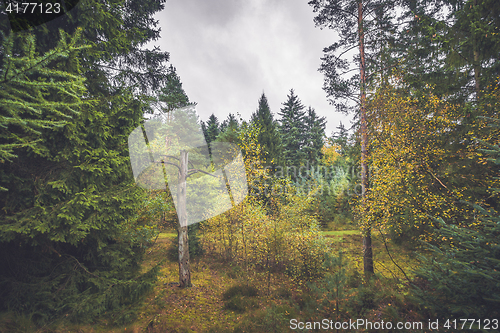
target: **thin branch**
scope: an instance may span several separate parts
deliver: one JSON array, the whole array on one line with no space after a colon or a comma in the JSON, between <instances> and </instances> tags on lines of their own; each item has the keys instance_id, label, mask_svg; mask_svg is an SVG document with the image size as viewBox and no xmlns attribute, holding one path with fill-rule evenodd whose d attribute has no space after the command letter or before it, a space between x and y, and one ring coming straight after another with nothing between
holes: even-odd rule
<instances>
[{"instance_id":1,"label":"thin branch","mask_svg":"<svg viewBox=\"0 0 500 333\"><path fill-rule=\"evenodd\" d=\"M400 59L397 63L386 67L382 69L376 71L372 73L365 78L369 79L372 75L379 73L379 72L384 71L390 68L398 66L404 59L405 61L405 58Z\"/></svg>"},{"instance_id":2,"label":"thin branch","mask_svg":"<svg viewBox=\"0 0 500 333\"><path fill-rule=\"evenodd\" d=\"M79 266L87 273L97 278L102 279L102 278L88 271L78 260L78 259L71 255L67 254L64 254L67 256L73 259L74 259L78 266Z\"/></svg>"},{"instance_id":3,"label":"thin branch","mask_svg":"<svg viewBox=\"0 0 500 333\"><path fill-rule=\"evenodd\" d=\"M386 251L388 254L391 260L398 268L403 274L408 282L413 285L413 283L408 277L404 270L396 263L391 254L388 248L387 243L385 237L381 231L380 228L377 227L377 229L382 237Z\"/></svg>"},{"instance_id":4,"label":"thin branch","mask_svg":"<svg viewBox=\"0 0 500 333\"><path fill-rule=\"evenodd\" d=\"M358 47L357 43L356 45L353 46L348 48L341 52L338 56L333 56L336 58L334 63L336 63L339 59L340 61L340 57L344 55L346 53Z\"/></svg>"},{"instance_id":5,"label":"thin branch","mask_svg":"<svg viewBox=\"0 0 500 333\"><path fill-rule=\"evenodd\" d=\"M217 178L222 178L218 176L216 176L214 175L205 171L198 169L191 169L189 170L188 171L188 176L187 174L186 178L198 172L200 172L211 176Z\"/></svg>"},{"instance_id":6,"label":"thin branch","mask_svg":"<svg viewBox=\"0 0 500 333\"><path fill-rule=\"evenodd\" d=\"M438 179L440 178L436 178L438 177L434 175L434 174L430 169L430 167L428 171L445 189L450 190Z\"/></svg>"},{"instance_id":7,"label":"thin branch","mask_svg":"<svg viewBox=\"0 0 500 333\"><path fill-rule=\"evenodd\" d=\"M171 158L178 160L180 163L180 159L176 157L169 155L158 155L161 156ZM189 162L194 169L194 166L191 161L188 161L188 164Z\"/></svg>"},{"instance_id":8,"label":"thin branch","mask_svg":"<svg viewBox=\"0 0 500 333\"><path fill-rule=\"evenodd\" d=\"M180 172L180 167L176 164L171 162L165 161L161 160L163 161L157 162L155 163L162 163L172 165L178 168Z\"/></svg>"}]
</instances>

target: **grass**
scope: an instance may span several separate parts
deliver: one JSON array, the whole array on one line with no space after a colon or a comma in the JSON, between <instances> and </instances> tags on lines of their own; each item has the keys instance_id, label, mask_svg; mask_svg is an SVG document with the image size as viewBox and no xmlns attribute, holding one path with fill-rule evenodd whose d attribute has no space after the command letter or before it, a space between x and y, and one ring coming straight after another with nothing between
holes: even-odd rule
<instances>
[{"instance_id":1,"label":"grass","mask_svg":"<svg viewBox=\"0 0 500 333\"><path fill-rule=\"evenodd\" d=\"M161 271L161 276L153 293L145 303L139 319L133 326L149 332L237 332L239 323L258 322L269 312L284 306L284 315L292 313L291 307L297 311L297 300L301 299L301 293L304 289L304 285L299 285L283 274L273 274L270 293L268 294L265 274L253 271L247 274L233 274L239 266L222 262L205 256L192 261L192 276L193 288L182 290L170 284L178 281L178 264L174 261L166 262ZM344 251L348 270L362 272L362 236L355 229L345 231L325 231L324 235L335 241L331 243L333 253L341 249ZM383 241L374 235L373 241L375 273L387 279L398 278L403 284L404 276L387 254ZM387 244L390 252L397 264L407 270L411 264L407 259L407 253L402 249L392 244ZM234 293L234 286L243 286L247 284L258 289L258 295L250 297L244 296L227 298ZM168 243L160 243L155 245L153 253L147 260L151 264L161 259L168 248ZM281 315L277 315L276 320L287 321ZM300 318L300 312L295 312L295 318Z\"/></svg>"},{"instance_id":2,"label":"grass","mask_svg":"<svg viewBox=\"0 0 500 333\"><path fill-rule=\"evenodd\" d=\"M322 231L322 233L323 235L328 237L331 236L340 236L349 235L360 234L360 231L358 230L340 230L334 231L328 230L330 231Z\"/></svg>"},{"instance_id":3,"label":"grass","mask_svg":"<svg viewBox=\"0 0 500 333\"><path fill-rule=\"evenodd\" d=\"M158 239L163 239L176 238L177 236L177 234L172 232L161 232L158 237Z\"/></svg>"},{"instance_id":4,"label":"grass","mask_svg":"<svg viewBox=\"0 0 500 333\"><path fill-rule=\"evenodd\" d=\"M329 230L325 231L320 232L325 236L329 237L336 236L340 236L358 234L361 232L358 230L339 230L331 231L333 230ZM159 235L158 239L173 239L177 237L177 234L172 232L161 232Z\"/></svg>"},{"instance_id":5,"label":"grass","mask_svg":"<svg viewBox=\"0 0 500 333\"><path fill-rule=\"evenodd\" d=\"M146 251L143 266L145 270L163 261L158 281L154 289L142 303L136 320L128 325L113 328L107 318L101 318L92 325L76 325L62 322L49 328L33 331L38 333L87 332L105 332L109 333L128 332L217 332L224 333L240 331L251 332L286 331L286 324L292 318L300 318L304 316L301 309L306 286L295 282L283 273L273 273L271 279L271 287L268 292L266 280L267 273L256 270L245 272L237 264L225 262L206 256L191 259L192 280L193 288L181 289L174 284L178 281L178 262L168 259L168 251L176 236L174 232L163 232L150 250ZM408 270L413 265L404 249L390 243L386 244L378 237L374 234L373 242L375 273L388 281L397 280L400 286L404 284L404 275L392 261L385 247L387 245L392 257L401 268ZM358 230L344 230L340 231L324 231L323 234L330 239L331 253L343 250L348 272L362 272L362 236ZM24 332L29 331L30 322L23 323L19 318L9 319L20 324L19 330L9 328L8 332ZM243 274L235 274L236 270ZM18 326L13 323L10 327Z\"/></svg>"}]
</instances>

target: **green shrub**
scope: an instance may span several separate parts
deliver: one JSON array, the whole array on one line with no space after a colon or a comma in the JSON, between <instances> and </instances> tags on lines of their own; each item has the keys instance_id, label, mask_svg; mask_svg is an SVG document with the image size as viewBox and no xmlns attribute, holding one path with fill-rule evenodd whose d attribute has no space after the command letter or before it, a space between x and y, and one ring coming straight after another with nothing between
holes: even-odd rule
<instances>
[{"instance_id":1,"label":"green shrub","mask_svg":"<svg viewBox=\"0 0 500 333\"><path fill-rule=\"evenodd\" d=\"M230 270L227 274L228 277L233 279L237 279L243 276L243 272L244 273L240 265L235 264L237 265L231 265Z\"/></svg>"},{"instance_id":2,"label":"green shrub","mask_svg":"<svg viewBox=\"0 0 500 333\"><path fill-rule=\"evenodd\" d=\"M224 307L225 309L234 311L239 312L245 312L247 309L252 308L258 308L258 304L256 300L254 299L247 298L240 295L236 295L231 298L225 302Z\"/></svg>"},{"instance_id":3,"label":"green shrub","mask_svg":"<svg viewBox=\"0 0 500 333\"><path fill-rule=\"evenodd\" d=\"M250 308L257 308L258 304L256 300L248 298L258 296L258 291L255 287L247 285L239 284L231 287L222 295L223 300L225 300L224 308L230 310L238 312L244 312Z\"/></svg>"},{"instance_id":4,"label":"green shrub","mask_svg":"<svg viewBox=\"0 0 500 333\"><path fill-rule=\"evenodd\" d=\"M268 333L266 332L279 333L289 331L289 323L290 319L298 317L297 310L289 305L274 305L259 311L255 314L247 317L234 329L233 333L245 332L246 333Z\"/></svg>"},{"instance_id":5,"label":"green shrub","mask_svg":"<svg viewBox=\"0 0 500 333\"><path fill-rule=\"evenodd\" d=\"M235 296L240 296L253 297L258 296L258 291L255 287L247 285L242 284L238 284L231 287L225 292L224 291L223 298L224 300L228 300L234 297Z\"/></svg>"},{"instance_id":6,"label":"green shrub","mask_svg":"<svg viewBox=\"0 0 500 333\"><path fill-rule=\"evenodd\" d=\"M289 299L292 295L290 288L286 286L280 286L276 292L277 296L285 299Z\"/></svg>"}]
</instances>

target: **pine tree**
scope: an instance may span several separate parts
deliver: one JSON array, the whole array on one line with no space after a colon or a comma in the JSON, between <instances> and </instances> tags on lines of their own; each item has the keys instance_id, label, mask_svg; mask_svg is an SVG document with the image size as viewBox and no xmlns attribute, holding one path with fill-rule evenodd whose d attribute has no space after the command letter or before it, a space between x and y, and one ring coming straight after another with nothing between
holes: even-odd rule
<instances>
[{"instance_id":1,"label":"pine tree","mask_svg":"<svg viewBox=\"0 0 500 333\"><path fill-rule=\"evenodd\" d=\"M251 117L251 121L260 127L258 141L266 155L266 162L270 165L278 165L280 161L281 149L280 137L277 124L273 117L273 116L269 107L267 99L263 92L258 102L258 107Z\"/></svg>"},{"instance_id":2,"label":"pine tree","mask_svg":"<svg viewBox=\"0 0 500 333\"><path fill-rule=\"evenodd\" d=\"M323 156L321 151L325 143L325 139L326 117L319 117L313 108L309 107L307 111L305 119L306 129L306 140L303 149L307 156L308 161L312 165L317 165Z\"/></svg>"},{"instance_id":3,"label":"pine tree","mask_svg":"<svg viewBox=\"0 0 500 333\"><path fill-rule=\"evenodd\" d=\"M304 107L292 88L291 89L286 101L278 114L281 116L280 120L280 131L282 140L283 154L283 158L286 165L295 166L298 168L306 163L306 153L302 150L305 139L305 114Z\"/></svg>"},{"instance_id":4,"label":"pine tree","mask_svg":"<svg viewBox=\"0 0 500 333\"><path fill-rule=\"evenodd\" d=\"M366 100L369 82L375 73L380 74L393 66L394 61L385 51L385 46L392 41L391 34L396 30L392 24L394 5L392 1L382 0L312 0L307 3L313 7L313 11L318 14L314 19L315 24L320 27L326 27L336 30L339 34L339 40L323 50L325 54L320 70L325 76L324 89L327 93L330 103L336 107L338 111L348 112L354 109L359 116L359 130L361 141L361 187L362 207L366 206L366 194L368 190L368 140L366 110ZM363 225L364 239L364 271L368 274L374 274L371 240L371 230L369 225ZM358 53L351 62L344 58L350 50L357 48ZM354 107L345 101L352 101L356 103ZM359 69L359 75L349 74Z\"/></svg>"}]
</instances>

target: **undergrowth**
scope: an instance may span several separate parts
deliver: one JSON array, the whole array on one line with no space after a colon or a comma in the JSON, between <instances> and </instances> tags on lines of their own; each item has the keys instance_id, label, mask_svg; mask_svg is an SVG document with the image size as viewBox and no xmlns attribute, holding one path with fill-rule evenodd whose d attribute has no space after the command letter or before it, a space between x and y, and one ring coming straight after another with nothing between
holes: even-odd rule
<instances>
[{"instance_id":1,"label":"undergrowth","mask_svg":"<svg viewBox=\"0 0 500 333\"><path fill-rule=\"evenodd\" d=\"M295 318L300 321L317 320L321 318L345 320L356 318L412 321L423 320L430 316L412 297L407 281L386 252L385 244L374 236L374 246L376 275L370 279L361 274L361 237L356 234L340 233L329 237L329 257L324 261L322 277L309 282L296 281L282 271L273 271L270 278L268 271L248 270L241 264L227 262L205 254L196 257L191 261L193 288L181 289L174 284L178 281L178 263L169 256L173 238L160 238L146 256L143 269L147 269L162 261L159 279L154 289L140 307L136 314L137 318L132 324L123 326L111 326L111 321L103 318L91 324L76 326L63 320L44 327L35 327L28 317L19 317L12 313L3 314L0 320L0 332L147 332L153 333L176 332L284 332L290 329L290 320ZM403 249L387 244L398 266L409 271L411 266ZM342 253L340 260L339 249Z\"/></svg>"}]
</instances>

